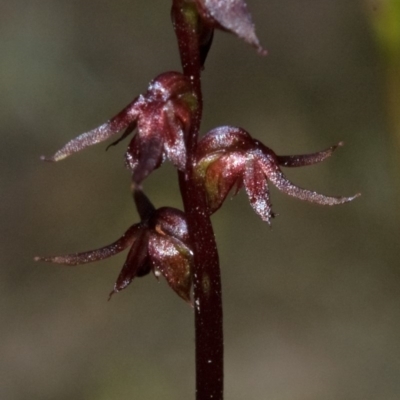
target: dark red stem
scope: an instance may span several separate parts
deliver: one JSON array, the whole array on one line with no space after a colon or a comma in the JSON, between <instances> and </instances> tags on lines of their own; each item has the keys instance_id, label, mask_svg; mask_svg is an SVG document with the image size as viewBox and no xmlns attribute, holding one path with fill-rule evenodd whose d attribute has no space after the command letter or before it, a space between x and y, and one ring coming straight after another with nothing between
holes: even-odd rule
<instances>
[{"instance_id":1,"label":"dark red stem","mask_svg":"<svg viewBox=\"0 0 400 400\"><path fill-rule=\"evenodd\" d=\"M223 400L223 326L221 280L218 253L203 186L195 177L193 170L194 161L202 114L201 66L200 45L199 41L201 25L195 5L192 0L174 0L172 10L173 25L177 36L183 72L191 81L198 101L192 126L186 141L188 159L186 171L179 173L180 188L188 223L191 242L194 253L193 279L194 285L196 357L196 400Z\"/></svg>"}]
</instances>

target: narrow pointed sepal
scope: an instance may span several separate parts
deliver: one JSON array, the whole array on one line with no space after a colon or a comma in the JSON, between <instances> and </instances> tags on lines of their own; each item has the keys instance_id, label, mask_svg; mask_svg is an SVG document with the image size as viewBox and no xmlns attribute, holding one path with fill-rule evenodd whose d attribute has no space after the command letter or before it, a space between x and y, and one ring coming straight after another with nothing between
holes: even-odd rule
<instances>
[{"instance_id":1,"label":"narrow pointed sepal","mask_svg":"<svg viewBox=\"0 0 400 400\"><path fill-rule=\"evenodd\" d=\"M128 254L127 258L114 286L113 290L110 294L109 299L114 294L126 288L138 274L138 272L146 269L148 246L148 241L149 235L147 231L143 229L138 236L137 240L133 244Z\"/></svg>"},{"instance_id":2,"label":"narrow pointed sepal","mask_svg":"<svg viewBox=\"0 0 400 400\"><path fill-rule=\"evenodd\" d=\"M34 260L48 262L73 266L84 264L101 260L108 258L121 252L133 244L136 239L140 229L139 223L129 228L121 238L111 244L98 249L84 252L60 256L46 257L35 257Z\"/></svg>"},{"instance_id":3,"label":"narrow pointed sepal","mask_svg":"<svg viewBox=\"0 0 400 400\"><path fill-rule=\"evenodd\" d=\"M271 183L284 193L290 196L306 201L323 205L330 205L328 206L338 205L350 202L360 196L360 193L349 197L336 197L328 196L312 191L298 187L289 181L276 165L261 163L264 173Z\"/></svg>"},{"instance_id":4,"label":"narrow pointed sepal","mask_svg":"<svg viewBox=\"0 0 400 400\"><path fill-rule=\"evenodd\" d=\"M340 142L336 145L332 146L327 149L323 151L310 154L302 155L297 155L281 156L277 155L278 165L285 167L299 167L312 165L323 161L332 156L333 152L339 147L341 147L345 144L342 142Z\"/></svg>"},{"instance_id":5,"label":"narrow pointed sepal","mask_svg":"<svg viewBox=\"0 0 400 400\"><path fill-rule=\"evenodd\" d=\"M255 212L260 216L262 220L270 224L272 215L272 206L270 202L268 185L264 174L258 163L255 159L249 159L246 164L246 168L244 172L243 183L251 205Z\"/></svg>"},{"instance_id":6,"label":"narrow pointed sepal","mask_svg":"<svg viewBox=\"0 0 400 400\"><path fill-rule=\"evenodd\" d=\"M84 133L75 138L70 141L52 156L48 157L43 156L40 158L44 161L56 162L64 159L75 153L76 153L88 147L104 141L108 139L122 130L128 128L128 126L135 122L138 116L138 110L135 99L134 101L118 114L107 122L92 130Z\"/></svg>"}]
</instances>

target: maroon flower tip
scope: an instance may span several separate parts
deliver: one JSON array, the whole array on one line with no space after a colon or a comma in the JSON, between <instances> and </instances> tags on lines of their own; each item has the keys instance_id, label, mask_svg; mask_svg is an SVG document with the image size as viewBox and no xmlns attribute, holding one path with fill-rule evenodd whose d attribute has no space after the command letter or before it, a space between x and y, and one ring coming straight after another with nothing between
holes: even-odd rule
<instances>
[{"instance_id":1,"label":"maroon flower tip","mask_svg":"<svg viewBox=\"0 0 400 400\"><path fill-rule=\"evenodd\" d=\"M321 162L330 157L337 147L342 146L343 141L323 151L306 155L284 156L278 156L270 149L258 141L253 139L247 132L240 128L226 126L217 128L205 135L198 145L196 171L198 177L204 181L211 212L215 212L220 207L230 191L236 184L236 192L244 185L252 207L263 220L270 224L273 215L268 186L268 180L284 193L302 200L323 205L336 205L350 202L361 194L349 197L336 197L326 196L313 191L303 189L291 183L280 170L279 166L292 167L306 166Z\"/></svg>"},{"instance_id":2,"label":"maroon flower tip","mask_svg":"<svg viewBox=\"0 0 400 400\"><path fill-rule=\"evenodd\" d=\"M118 114L107 122L92 130L84 133L75 138L70 141L63 147L50 157L43 157L44 160L56 162L66 158L73 154L93 145L104 141L125 128L137 119L138 115L138 107L139 101L136 99Z\"/></svg>"},{"instance_id":3,"label":"maroon flower tip","mask_svg":"<svg viewBox=\"0 0 400 400\"><path fill-rule=\"evenodd\" d=\"M296 167L307 166L315 164L323 161L330 157L337 148L344 146L344 142L339 142L338 144L330 147L325 150L318 152L304 155L288 156L276 156L279 165L286 167ZM264 146L261 143L260 146Z\"/></svg>"},{"instance_id":4,"label":"maroon flower tip","mask_svg":"<svg viewBox=\"0 0 400 400\"><path fill-rule=\"evenodd\" d=\"M118 293L120 290L119 290L114 287L114 288L109 294L107 301L110 301L112 299L113 295Z\"/></svg>"},{"instance_id":5,"label":"maroon flower tip","mask_svg":"<svg viewBox=\"0 0 400 400\"><path fill-rule=\"evenodd\" d=\"M267 55L267 51L263 49L255 33L255 28L250 14L248 10L246 2L243 0L196 0L196 2L199 12L203 19L208 24L232 33L249 44L256 48L260 55Z\"/></svg>"}]
</instances>

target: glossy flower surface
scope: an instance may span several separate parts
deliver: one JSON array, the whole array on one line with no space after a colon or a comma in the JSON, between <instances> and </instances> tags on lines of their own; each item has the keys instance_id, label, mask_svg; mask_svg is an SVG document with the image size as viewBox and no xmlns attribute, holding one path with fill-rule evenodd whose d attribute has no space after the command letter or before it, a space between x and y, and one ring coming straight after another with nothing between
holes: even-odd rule
<instances>
[{"instance_id":1,"label":"glossy flower surface","mask_svg":"<svg viewBox=\"0 0 400 400\"><path fill-rule=\"evenodd\" d=\"M59 161L90 146L104 141L121 131L126 130L121 138L112 144L113 145L126 137L137 128L137 133L130 142L126 155L126 165L132 171L133 179L136 183L140 183L147 175L160 166L165 159L169 159L178 169L184 170L186 161L186 151L184 143L184 137L190 127L192 115L192 109L196 103L196 98L193 94L189 80L179 72L168 72L160 75L151 82L146 93L136 98L118 114L102 125L88 132L82 134L69 142L51 157L41 157L47 161Z\"/></svg>"},{"instance_id":2,"label":"glossy flower surface","mask_svg":"<svg viewBox=\"0 0 400 400\"><path fill-rule=\"evenodd\" d=\"M210 26L224 30L234 34L257 49L260 54L266 54L266 52L261 46L259 40L256 35L254 25L246 3L244 0L195 0L196 5L203 20Z\"/></svg>"},{"instance_id":3,"label":"glossy flower surface","mask_svg":"<svg viewBox=\"0 0 400 400\"><path fill-rule=\"evenodd\" d=\"M190 295L192 283L191 271L192 253L189 246L186 220L183 212L174 208L164 207L157 209L153 208L140 193L142 204L142 210L138 209L142 218L141 222L133 225L114 243L98 249L80 253L51 257L36 257L35 261L43 261L72 266L89 263L105 259L117 254L130 247L129 253L110 295L118 292L127 287L135 277L141 277L152 271L156 277L163 275L171 288L183 299L190 303ZM143 197L145 201L145 207L143 207Z\"/></svg>"},{"instance_id":4,"label":"glossy flower surface","mask_svg":"<svg viewBox=\"0 0 400 400\"><path fill-rule=\"evenodd\" d=\"M198 145L196 171L198 177L204 181L208 199L210 211L214 212L219 209L231 189L236 187L236 193L243 185L247 193L251 205L257 214L269 224L273 215L268 186L268 180L281 191L296 198L323 205L336 205L348 202L359 196L359 194L352 197L332 197L323 195L316 192L300 188L291 183L281 171L280 166L289 167L297 167L311 165L322 161L331 156L333 152L341 143L324 151L312 154L292 156L278 156L270 149L250 136L247 132L240 128L225 126L214 129L202 138Z\"/></svg>"}]
</instances>

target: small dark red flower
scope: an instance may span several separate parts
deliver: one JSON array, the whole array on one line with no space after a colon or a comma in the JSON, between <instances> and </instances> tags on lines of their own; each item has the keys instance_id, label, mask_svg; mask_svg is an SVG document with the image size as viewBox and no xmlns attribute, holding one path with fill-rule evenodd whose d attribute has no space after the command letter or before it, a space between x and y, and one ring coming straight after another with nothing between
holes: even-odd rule
<instances>
[{"instance_id":1,"label":"small dark red flower","mask_svg":"<svg viewBox=\"0 0 400 400\"><path fill-rule=\"evenodd\" d=\"M72 266L89 263L108 258L130 247L127 258L110 295L120 291L128 286L134 278L144 276L152 270L156 277L163 275L172 289L184 300L191 303L190 294L192 282L191 272L192 254L188 243L189 239L187 225L184 213L178 209L167 207L155 209L141 191L135 190L135 199L142 222L132 225L116 242L101 248L81 253L50 257L36 257L35 261L43 261Z\"/></svg>"},{"instance_id":2,"label":"small dark red flower","mask_svg":"<svg viewBox=\"0 0 400 400\"><path fill-rule=\"evenodd\" d=\"M289 167L298 167L310 165L320 162L331 156L333 152L341 143L324 151L306 155L290 156L278 156L270 149L250 136L247 132L240 128L225 126L214 129L204 136L198 144L196 169L198 177L204 181L211 212L216 211L222 204L231 189L236 185L236 194L239 189L244 186L252 206L256 213L269 224L273 216L268 187L268 180L281 191L296 198L323 205L334 205L346 203L356 198L360 194L350 197L330 197L308 190L300 188L291 183L280 170L280 166Z\"/></svg>"},{"instance_id":3,"label":"small dark red flower","mask_svg":"<svg viewBox=\"0 0 400 400\"><path fill-rule=\"evenodd\" d=\"M90 146L106 140L124 129L125 131L121 138L112 144L115 144L127 136L137 128L137 133L130 142L126 155L126 164L132 172L134 182L139 183L150 173L159 166L167 158L180 170L185 169L186 157L186 151L184 141L184 137L189 130L192 117L192 111L197 101L191 87L190 80L180 73L176 72L168 72L160 75L151 82L146 93L136 98L118 114L102 125L73 139L51 157L42 159L48 161L59 161Z\"/></svg>"},{"instance_id":4,"label":"small dark red flower","mask_svg":"<svg viewBox=\"0 0 400 400\"><path fill-rule=\"evenodd\" d=\"M204 22L211 27L221 29L234 34L256 48L260 54L265 55L267 52L261 46L258 38L255 33L255 28L250 14L247 8L247 3L243 0L195 0L199 12Z\"/></svg>"}]
</instances>

